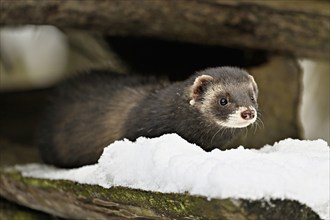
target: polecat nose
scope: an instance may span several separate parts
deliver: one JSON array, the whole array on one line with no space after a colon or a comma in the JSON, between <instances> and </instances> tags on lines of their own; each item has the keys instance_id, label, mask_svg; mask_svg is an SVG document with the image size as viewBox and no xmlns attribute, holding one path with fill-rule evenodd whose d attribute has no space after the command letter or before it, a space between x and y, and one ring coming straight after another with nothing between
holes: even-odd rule
<instances>
[{"instance_id":1,"label":"polecat nose","mask_svg":"<svg viewBox=\"0 0 330 220\"><path fill-rule=\"evenodd\" d=\"M248 120L253 119L255 115L255 111L253 110L246 110L242 112L241 113L241 117L246 120Z\"/></svg>"}]
</instances>

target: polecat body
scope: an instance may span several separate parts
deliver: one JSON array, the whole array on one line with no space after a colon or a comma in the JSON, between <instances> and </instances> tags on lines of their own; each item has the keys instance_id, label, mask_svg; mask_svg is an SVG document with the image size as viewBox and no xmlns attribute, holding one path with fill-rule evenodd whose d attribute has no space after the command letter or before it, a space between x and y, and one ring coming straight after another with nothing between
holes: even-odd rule
<instances>
[{"instance_id":1,"label":"polecat body","mask_svg":"<svg viewBox=\"0 0 330 220\"><path fill-rule=\"evenodd\" d=\"M97 162L104 148L112 142L125 138L133 140L141 136L148 137L155 137L168 133L176 133L191 143L195 143L207 151L216 148L222 148L243 128L253 123L256 119L258 89L253 77L243 70L230 67L217 67L198 72L185 81L172 83L151 78L133 75L122 75L114 74L104 71L95 71L78 77L65 83L56 90L53 103L48 111L46 119L43 124L39 142L40 151L45 162L51 164L62 167L76 167Z\"/></svg>"}]
</instances>

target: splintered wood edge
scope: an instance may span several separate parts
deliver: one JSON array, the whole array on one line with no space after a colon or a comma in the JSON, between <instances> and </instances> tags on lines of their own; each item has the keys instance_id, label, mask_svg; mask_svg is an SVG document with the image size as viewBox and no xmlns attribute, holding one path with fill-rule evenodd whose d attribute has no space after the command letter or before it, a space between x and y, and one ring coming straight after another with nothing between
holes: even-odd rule
<instances>
[{"instance_id":1,"label":"splintered wood edge","mask_svg":"<svg viewBox=\"0 0 330 220\"><path fill-rule=\"evenodd\" d=\"M24 206L51 214L59 217L80 219L84 218L107 219L110 217L125 218L171 219L176 218L201 219L307 219L320 219L317 214L308 207L296 201L278 199L267 201L263 200L253 201L242 199L208 199L204 197L185 194L163 193L140 190L121 187L113 187L109 189L94 185L80 184L74 182L62 180L54 180L31 178L23 177L20 172L12 168L0 168L0 195L9 200Z\"/></svg>"}]
</instances>

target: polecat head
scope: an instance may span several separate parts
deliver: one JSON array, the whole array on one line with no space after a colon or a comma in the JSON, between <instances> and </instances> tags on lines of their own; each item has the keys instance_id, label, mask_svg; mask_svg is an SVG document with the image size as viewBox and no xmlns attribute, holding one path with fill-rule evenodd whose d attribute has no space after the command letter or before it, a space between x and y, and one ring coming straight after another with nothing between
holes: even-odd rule
<instances>
[{"instance_id":1,"label":"polecat head","mask_svg":"<svg viewBox=\"0 0 330 220\"><path fill-rule=\"evenodd\" d=\"M190 104L195 107L205 116L214 121L220 126L230 128L243 128L255 122L257 118L257 111L258 105L257 103L258 89L254 78L245 71L241 69L232 67L218 67L216 68L210 68L199 72L195 75L193 84L190 88Z\"/></svg>"}]
</instances>

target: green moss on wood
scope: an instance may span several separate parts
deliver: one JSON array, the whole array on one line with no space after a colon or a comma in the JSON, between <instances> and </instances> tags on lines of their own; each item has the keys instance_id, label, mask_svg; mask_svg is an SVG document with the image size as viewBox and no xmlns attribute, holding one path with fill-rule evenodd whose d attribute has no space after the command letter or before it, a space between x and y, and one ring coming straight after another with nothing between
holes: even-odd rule
<instances>
[{"instance_id":1,"label":"green moss on wood","mask_svg":"<svg viewBox=\"0 0 330 220\"><path fill-rule=\"evenodd\" d=\"M12 170L10 171L0 170L0 186L5 188L16 184L18 189L23 188L27 188L33 191L44 193L44 191L53 195L57 193L62 197L67 197L69 202L76 201L73 203L90 208L96 213L94 216L103 212L121 216L132 217L145 217L155 219L179 218L198 219L297 219L320 219L310 208L300 204L295 201L284 200L258 201L252 201L240 199L213 199L209 200L205 197L182 194L151 192L123 187L114 187L107 189L93 185L80 184L69 181L61 180L51 180L22 177L18 171ZM7 181L7 186L3 181ZM43 202L40 200L41 206Z\"/></svg>"}]
</instances>

